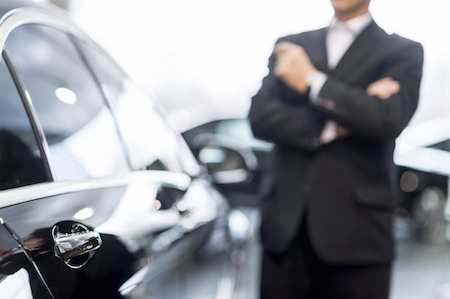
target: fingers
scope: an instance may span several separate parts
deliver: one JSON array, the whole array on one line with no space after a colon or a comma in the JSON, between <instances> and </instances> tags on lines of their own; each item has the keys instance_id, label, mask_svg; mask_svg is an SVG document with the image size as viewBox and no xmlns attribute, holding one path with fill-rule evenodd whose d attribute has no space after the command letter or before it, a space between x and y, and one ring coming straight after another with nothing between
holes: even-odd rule
<instances>
[{"instance_id":1,"label":"fingers","mask_svg":"<svg viewBox=\"0 0 450 299\"><path fill-rule=\"evenodd\" d=\"M299 49L303 50L303 48L297 45L290 42L280 42L275 45L274 53L278 55L283 53L284 52L295 50L299 50Z\"/></svg>"},{"instance_id":2,"label":"fingers","mask_svg":"<svg viewBox=\"0 0 450 299\"><path fill-rule=\"evenodd\" d=\"M400 83L397 81L389 77L385 77L370 84L367 89L367 94L377 96L382 99L385 100L396 94L400 92L401 88Z\"/></svg>"},{"instance_id":3,"label":"fingers","mask_svg":"<svg viewBox=\"0 0 450 299\"><path fill-rule=\"evenodd\" d=\"M282 80L289 86L300 93L306 92L308 87L306 78L309 73L316 69L311 62L307 53L301 46L288 42L280 42L275 46L274 53L276 56L274 74Z\"/></svg>"}]
</instances>

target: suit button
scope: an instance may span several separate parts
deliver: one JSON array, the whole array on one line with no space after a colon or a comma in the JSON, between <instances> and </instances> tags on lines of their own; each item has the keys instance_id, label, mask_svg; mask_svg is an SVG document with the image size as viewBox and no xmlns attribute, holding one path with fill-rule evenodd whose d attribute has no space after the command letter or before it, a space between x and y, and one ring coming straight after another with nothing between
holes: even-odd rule
<instances>
[{"instance_id":1,"label":"suit button","mask_svg":"<svg viewBox=\"0 0 450 299\"><path fill-rule=\"evenodd\" d=\"M324 102L324 104L325 108L329 110L333 110L335 107L335 102L331 99L326 99Z\"/></svg>"}]
</instances>

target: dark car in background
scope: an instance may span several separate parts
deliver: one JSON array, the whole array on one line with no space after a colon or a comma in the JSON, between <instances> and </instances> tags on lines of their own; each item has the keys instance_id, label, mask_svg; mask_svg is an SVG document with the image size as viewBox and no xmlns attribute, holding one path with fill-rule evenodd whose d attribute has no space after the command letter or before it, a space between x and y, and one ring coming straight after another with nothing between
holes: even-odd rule
<instances>
[{"instance_id":1,"label":"dark car in background","mask_svg":"<svg viewBox=\"0 0 450 299\"><path fill-rule=\"evenodd\" d=\"M270 154L273 144L257 139L254 137L247 119L240 117L235 118L227 118L219 119L200 124L192 128L181 130L184 138L200 164L205 166L210 174L214 182L223 193L227 195L233 206L241 206L258 208L260 204L260 197L261 191L264 186L264 174L267 170Z\"/></svg>"},{"instance_id":2,"label":"dark car in background","mask_svg":"<svg viewBox=\"0 0 450 299\"><path fill-rule=\"evenodd\" d=\"M411 237L428 242L436 242L440 243L450 241L450 207L448 199L448 188L450 173L450 117L441 117L410 125L397 140L397 144L394 156L399 195L398 207L395 212L396 218L395 224L398 237ZM212 119L208 114L209 120L182 129L182 134L200 164L205 165L218 187L230 200L234 206L242 206L258 208L261 200L260 195L265 185L264 174L268 166L270 154L273 144L255 138L252 133L248 119L241 115Z\"/></svg>"},{"instance_id":3,"label":"dark car in background","mask_svg":"<svg viewBox=\"0 0 450 299\"><path fill-rule=\"evenodd\" d=\"M232 298L236 288L235 281L244 259L236 259L236 253L244 250L249 224L244 215L231 207L229 201L211 182L209 174L200 167L182 137L167 124L165 114L155 102L129 78L113 59L72 22L64 12L51 6L20 0L1 0L0 5L0 43L2 51L0 61L0 299L97 298Z\"/></svg>"}]
</instances>

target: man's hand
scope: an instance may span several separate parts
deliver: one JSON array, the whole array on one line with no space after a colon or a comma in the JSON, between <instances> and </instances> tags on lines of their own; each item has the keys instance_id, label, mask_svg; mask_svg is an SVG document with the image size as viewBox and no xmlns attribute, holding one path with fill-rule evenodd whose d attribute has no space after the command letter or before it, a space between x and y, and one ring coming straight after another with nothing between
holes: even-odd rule
<instances>
[{"instance_id":1,"label":"man's hand","mask_svg":"<svg viewBox=\"0 0 450 299\"><path fill-rule=\"evenodd\" d=\"M347 128L341 125L337 124L336 125L336 139L348 136L351 134L351 131Z\"/></svg>"},{"instance_id":2,"label":"man's hand","mask_svg":"<svg viewBox=\"0 0 450 299\"><path fill-rule=\"evenodd\" d=\"M307 78L309 74L313 72L315 68L305 50L301 46L288 42L281 42L275 46L274 53L276 54L275 71L275 75L285 82L287 85L301 93L305 93L308 89Z\"/></svg>"},{"instance_id":3,"label":"man's hand","mask_svg":"<svg viewBox=\"0 0 450 299\"><path fill-rule=\"evenodd\" d=\"M380 79L370 84L367 89L367 93L370 95L374 95L379 97L380 99L385 100L396 94L400 92L400 82L396 81L389 77L385 77L385 78Z\"/></svg>"}]
</instances>

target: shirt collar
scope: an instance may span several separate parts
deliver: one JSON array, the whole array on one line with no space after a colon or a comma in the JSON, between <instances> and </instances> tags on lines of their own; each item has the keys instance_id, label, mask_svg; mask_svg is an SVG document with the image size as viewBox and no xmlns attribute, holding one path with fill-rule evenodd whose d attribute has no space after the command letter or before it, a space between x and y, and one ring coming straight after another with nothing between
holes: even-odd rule
<instances>
[{"instance_id":1,"label":"shirt collar","mask_svg":"<svg viewBox=\"0 0 450 299\"><path fill-rule=\"evenodd\" d=\"M339 20L335 17L333 17L330 23L330 28L334 28L335 27L339 25L337 24L344 24L346 28L352 32L355 36L359 34L373 19L370 13L369 12L365 14L357 17L356 17L345 22L343 22Z\"/></svg>"}]
</instances>

